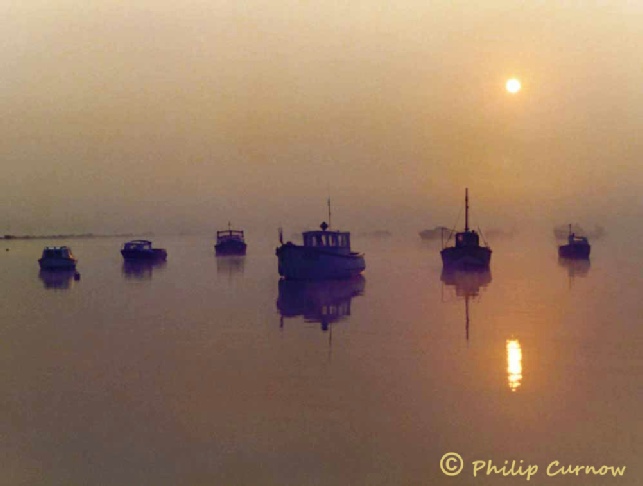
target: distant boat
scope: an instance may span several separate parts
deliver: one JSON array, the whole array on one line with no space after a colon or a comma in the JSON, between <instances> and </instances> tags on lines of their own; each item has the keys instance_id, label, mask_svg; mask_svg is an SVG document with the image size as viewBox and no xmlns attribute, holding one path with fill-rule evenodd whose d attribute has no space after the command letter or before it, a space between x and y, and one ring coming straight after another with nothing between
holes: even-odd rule
<instances>
[{"instance_id":1,"label":"distant boat","mask_svg":"<svg viewBox=\"0 0 643 486\"><path fill-rule=\"evenodd\" d=\"M228 223L228 230L217 231L217 242L215 245L215 251L217 255L245 255L247 246L244 236L244 231L230 229L230 223Z\"/></svg>"},{"instance_id":2,"label":"distant boat","mask_svg":"<svg viewBox=\"0 0 643 486\"><path fill-rule=\"evenodd\" d=\"M559 247L558 249L559 257L571 259L588 259L590 254L591 247L586 236L577 236L572 230L572 226L570 223L568 231L568 243Z\"/></svg>"},{"instance_id":3,"label":"distant boat","mask_svg":"<svg viewBox=\"0 0 643 486\"><path fill-rule=\"evenodd\" d=\"M77 260L72 253L71 248L64 246L56 247L55 245L51 247L45 247L43 251L42 256L38 261L41 269L46 270L72 270L76 268Z\"/></svg>"},{"instance_id":4,"label":"distant boat","mask_svg":"<svg viewBox=\"0 0 643 486\"><path fill-rule=\"evenodd\" d=\"M476 269L489 268L492 251L488 246L480 246L479 236L477 232L469 229L468 210L469 210L468 199L468 188L465 191L465 228L463 232L456 233L455 246L448 247L441 249L441 255L444 267L464 269Z\"/></svg>"},{"instance_id":5,"label":"distant boat","mask_svg":"<svg viewBox=\"0 0 643 486\"><path fill-rule=\"evenodd\" d=\"M121 254L126 261L163 261L167 259L167 253L166 249L152 248L152 242L148 240L132 240L124 244L121 250Z\"/></svg>"},{"instance_id":6,"label":"distant boat","mask_svg":"<svg viewBox=\"0 0 643 486\"><path fill-rule=\"evenodd\" d=\"M283 244L275 250L278 258L278 271L281 276L287 279L301 280L314 279L335 279L348 278L359 274L365 270L364 254L351 251L350 232L330 231L327 224L324 222L320 225L321 231L307 231L302 233L303 245L297 245L290 242Z\"/></svg>"},{"instance_id":7,"label":"distant boat","mask_svg":"<svg viewBox=\"0 0 643 486\"><path fill-rule=\"evenodd\" d=\"M576 224L571 224L571 232L577 235L583 235L588 238L597 239L605 236L606 232L604 228L599 225L595 225L593 229L589 231L585 231L580 225ZM562 224L554 227L554 235L556 239L563 240L567 239L569 234L569 224Z\"/></svg>"},{"instance_id":8,"label":"distant boat","mask_svg":"<svg viewBox=\"0 0 643 486\"><path fill-rule=\"evenodd\" d=\"M447 235L450 233L450 229L443 226L437 226L432 229L426 229L419 232L420 238L424 240L436 240L442 238L443 235Z\"/></svg>"}]
</instances>

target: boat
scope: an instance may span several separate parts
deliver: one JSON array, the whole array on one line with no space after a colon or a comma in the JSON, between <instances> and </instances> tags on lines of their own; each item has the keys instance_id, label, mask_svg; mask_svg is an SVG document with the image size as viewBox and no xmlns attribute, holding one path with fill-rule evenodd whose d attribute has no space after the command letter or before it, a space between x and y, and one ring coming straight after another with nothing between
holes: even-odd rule
<instances>
[{"instance_id":1,"label":"boat","mask_svg":"<svg viewBox=\"0 0 643 486\"><path fill-rule=\"evenodd\" d=\"M482 269L489 268L492 251L489 247L480 245L480 235L475 231L469 229L469 220L468 213L469 209L468 198L468 189L465 189L465 227L463 232L456 233L455 242L455 246L446 247L441 250L441 255L444 267L464 269Z\"/></svg>"},{"instance_id":2,"label":"boat","mask_svg":"<svg viewBox=\"0 0 643 486\"><path fill-rule=\"evenodd\" d=\"M132 240L124 244L121 250L121 254L126 261L163 261L167 259L167 253L166 249L152 248L152 242L148 240Z\"/></svg>"},{"instance_id":3,"label":"boat","mask_svg":"<svg viewBox=\"0 0 643 486\"><path fill-rule=\"evenodd\" d=\"M419 232L419 235L422 240L436 240L442 238L444 234L449 234L450 230L443 226L437 226L432 229L426 229Z\"/></svg>"},{"instance_id":4,"label":"boat","mask_svg":"<svg viewBox=\"0 0 643 486\"><path fill-rule=\"evenodd\" d=\"M217 242L214 247L217 255L245 255L247 245L244 238L244 231L230 229L230 223L228 223L228 230L217 231Z\"/></svg>"},{"instance_id":5,"label":"boat","mask_svg":"<svg viewBox=\"0 0 643 486\"><path fill-rule=\"evenodd\" d=\"M64 246L50 246L44 248L42 256L38 261L41 269L46 270L73 270L76 268L77 260L72 253L71 248Z\"/></svg>"},{"instance_id":6,"label":"boat","mask_svg":"<svg viewBox=\"0 0 643 486\"><path fill-rule=\"evenodd\" d=\"M569 225L568 243L565 245L561 245L558 249L559 257L570 259L588 259L590 254L591 246L588 241L587 237L581 236L577 236L576 233L572 232L572 224Z\"/></svg>"},{"instance_id":7,"label":"boat","mask_svg":"<svg viewBox=\"0 0 643 486\"><path fill-rule=\"evenodd\" d=\"M278 258L278 273L286 279L302 280L317 279L338 279L349 278L361 274L365 269L365 259L362 253L352 251L350 243L350 232L330 231L327 222L322 222L319 230L302 232L303 245L296 245L289 241L276 249L276 254Z\"/></svg>"},{"instance_id":8,"label":"boat","mask_svg":"<svg viewBox=\"0 0 643 486\"><path fill-rule=\"evenodd\" d=\"M605 228L599 225L595 225L593 229L586 231L580 225L576 224L572 224L571 231L576 234L584 235L588 238L599 239L606 235L606 231ZM562 224L554 227L553 233L556 239L560 240L564 240L568 238L569 232L569 224Z\"/></svg>"}]
</instances>

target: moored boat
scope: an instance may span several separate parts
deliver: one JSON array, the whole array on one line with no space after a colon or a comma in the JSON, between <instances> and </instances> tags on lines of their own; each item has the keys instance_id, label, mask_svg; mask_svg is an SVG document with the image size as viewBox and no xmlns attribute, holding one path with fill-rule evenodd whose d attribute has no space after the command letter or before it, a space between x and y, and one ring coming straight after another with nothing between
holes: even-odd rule
<instances>
[{"instance_id":1,"label":"moored boat","mask_svg":"<svg viewBox=\"0 0 643 486\"><path fill-rule=\"evenodd\" d=\"M148 240L132 240L124 244L121 250L121 253L124 259L128 261L163 261L167 259L167 252L165 249L155 248L152 247L152 242Z\"/></svg>"},{"instance_id":2,"label":"moored boat","mask_svg":"<svg viewBox=\"0 0 643 486\"><path fill-rule=\"evenodd\" d=\"M321 230L302 232L303 245L297 245L290 242L283 244L275 250L278 258L278 271L281 276L287 279L301 280L314 279L337 279L348 278L362 273L365 269L365 259L363 254L351 250L349 232L333 231L329 230L327 225L324 221L320 226Z\"/></svg>"},{"instance_id":3,"label":"moored boat","mask_svg":"<svg viewBox=\"0 0 643 486\"><path fill-rule=\"evenodd\" d=\"M465 189L465 227L463 232L456 233L455 241L455 245L450 247L446 247L441 250L441 255L444 267L463 269L480 269L489 267L492 251L489 247L480 245L480 235L475 231L469 229L469 218L468 213L469 209L468 200L468 189Z\"/></svg>"},{"instance_id":4,"label":"moored boat","mask_svg":"<svg viewBox=\"0 0 643 486\"><path fill-rule=\"evenodd\" d=\"M215 245L215 251L217 255L245 255L247 246L245 242L244 231L230 229L230 223L228 223L228 230L217 231L217 242Z\"/></svg>"},{"instance_id":5,"label":"moored boat","mask_svg":"<svg viewBox=\"0 0 643 486\"><path fill-rule=\"evenodd\" d=\"M569 225L568 243L565 245L561 245L558 249L559 257L570 259L588 259L591 251L591 246L588 241L587 237L581 236L577 236L572 230L572 224Z\"/></svg>"},{"instance_id":6,"label":"moored boat","mask_svg":"<svg viewBox=\"0 0 643 486\"><path fill-rule=\"evenodd\" d=\"M38 261L41 269L46 270L72 270L76 268L77 260L72 253L71 248L64 246L53 246L49 247L45 247L41 257Z\"/></svg>"}]
</instances>

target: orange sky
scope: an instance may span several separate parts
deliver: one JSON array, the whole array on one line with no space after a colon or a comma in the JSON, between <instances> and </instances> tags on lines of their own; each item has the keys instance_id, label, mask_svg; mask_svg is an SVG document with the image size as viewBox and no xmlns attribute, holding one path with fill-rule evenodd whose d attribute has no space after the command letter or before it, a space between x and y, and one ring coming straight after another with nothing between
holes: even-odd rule
<instances>
[{"instance_id":1,"label":"orange sky","mask_svg":"<svg viewBox=\"0 0 643 486\"><path fill-rule=\"evenodd\" d=\"M643 9L632 2L525 2L489 0L481 3L371 0L367 2L229 1L135 2L62 0L21 2L10 0L0 6L3 24L0 54L4 68L0 88L2 112L0 151L4 176L0 182L4 210L0 232L183 230L223 228L230 218L241 226L315 226L324 213L327 194L333 195L336 221L349 228L405 227L415 229L454 222L465 186L470 187L476 213L503 225L535 218L561 223L571 219L605 223L616 215L639 217L643 175L641 170L643 105L640 48L643 43ZM505 80L513 75L521 79L524 90L512 97L504 91Z\"/></svg>"}]
</instances>

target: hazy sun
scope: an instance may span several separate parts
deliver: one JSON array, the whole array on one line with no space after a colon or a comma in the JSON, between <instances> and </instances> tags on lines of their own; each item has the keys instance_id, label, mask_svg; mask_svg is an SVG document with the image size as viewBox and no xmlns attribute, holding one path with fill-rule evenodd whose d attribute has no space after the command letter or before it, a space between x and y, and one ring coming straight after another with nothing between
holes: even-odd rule
<instances>
[{"instance_id":1,"label":"hazy sun","mask_svg":"<svg viewBox=\"0 0 643 486\"><path fill-rule=\"evenodd\" d=\"M513 93L517 93L521 88L521 84L519 80L515 78L510 78L506 83L506 88L508 92Z\"/></svg>"}]
</instances>

